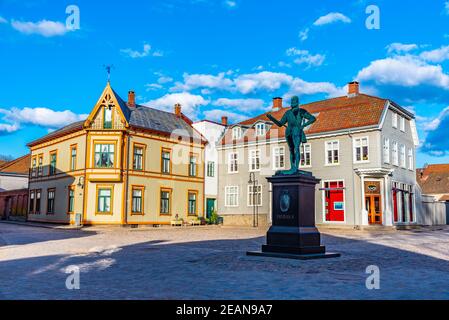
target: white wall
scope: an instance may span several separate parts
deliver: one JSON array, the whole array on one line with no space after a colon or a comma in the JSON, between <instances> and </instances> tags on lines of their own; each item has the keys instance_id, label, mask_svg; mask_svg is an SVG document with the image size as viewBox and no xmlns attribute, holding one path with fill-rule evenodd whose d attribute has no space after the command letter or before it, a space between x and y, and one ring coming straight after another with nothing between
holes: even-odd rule
<instances>
[{"instance_id":1,"label":"white wall","mask_svg":"<svg viewBox=\"0 0 449 320\"><path fill-rule=\"evenodd\" d=\"M218 193L218 152L216 146L216 144L221 137L226 127L220 124L208 121L199 121L201 122L194 123L193 127L203 135L209 142L206 147L205 152L205 196L210 196L217 197ZM214 177L207 177L207 166L208 162L215 162L215 173Z\"/></svg>"},{"instance_id":2,"label":"white wall","mask_svg":"<svg viewBox=\"0 0 449 320\"><path fill-rule=\"evenodd\" d=\"M4 191L15 190L24 189L28 188L28 177L9 175L2 173L0 175L0 191Z\"/></svg>"}]
</instances>

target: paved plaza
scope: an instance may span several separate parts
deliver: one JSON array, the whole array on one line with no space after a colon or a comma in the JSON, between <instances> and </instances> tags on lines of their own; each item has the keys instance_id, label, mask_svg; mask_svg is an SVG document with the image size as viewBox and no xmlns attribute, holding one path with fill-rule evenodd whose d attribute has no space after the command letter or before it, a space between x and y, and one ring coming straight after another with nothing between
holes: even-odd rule
<instances>
[{"instance_id":1,"label":"paved plaza","mask_svg":"<svg viewBox=\"0 0 449 320\"><path fill-rule=\"evenodd\" d=\"M282 260L267 258L246 257L247 250L258 250L264 242L266 229L218 227L172 228L150 228L92 227L81 230L51 229L19 225L0 223L0 299L449 299L449 228L440 228L436 230L424 229L412 231L355 231L323 230L323 241L331 252L341 252L342 258L310 261ZM69 266L80 267L80 290L67 290L65 269ZM380 268L380 290L368 290L365 283L368 276L365 268L373 264Z\"/></svg>"}]
</instances>

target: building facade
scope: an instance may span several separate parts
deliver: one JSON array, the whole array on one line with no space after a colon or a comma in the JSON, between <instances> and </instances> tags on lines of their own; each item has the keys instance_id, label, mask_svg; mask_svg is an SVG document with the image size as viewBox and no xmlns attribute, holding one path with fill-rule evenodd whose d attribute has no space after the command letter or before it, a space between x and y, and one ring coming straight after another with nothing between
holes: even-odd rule
<instances>
[{"instance_id":1,"label":"building facade","mask_svg":"<svg viewBox=\"0 0 449 320\"><path fill-rule=\"evenodd\" d=\"M17 159L4 163L0 166L0 192L5 191L24 189L28 188L28 183L30 163L30 155L26 155Z\"/></svg>"},{"instance_id":2,"label":"building facade","mask_svg":"<svg viewBox=\"0 0 449 320\"><path fill-rule=\"evenodd\" d=\"M208 120L204 120L194 123L193 126L196 130L204 136L208 143L205 149L205 205L204 203L206 217L209 218L212 214L212 213L217 211L218 187L218 158L217 143L221 138L228 124L227 116L222 118L222 123L218 123Z\"/></svg>"},{"instance_id":3,"label":"building facade","mask_svg":"<svg viewBox=\"0 0 449 320\"><path fill-rule=\"evenodd\" d=\"M77 122L30 143L31 159L28 221L60 223L74 223L77 218L84 224L114 224L125 225L154 224L158 225L169 224L175 217L187 221L204 216L204 149L207 142L192 126L192 122L183 114L180 105L176 105L173 113L167 112L135 104L135 92L129 91L128 102L124 102L111 87L109 82L86 121Z\"/></svg>"},{"instance_id":4,"label":"building facade","mask_svg":"<svg viewBox=\"0 0 449 320\"><path fill-rule=\"evenodd\" d=\"M413 224L417 222L416 201L415 155L418 139L414 115L390 100L370 96L359 93L359 83L353 82L349 84L347 96L311 103L302 106L318 119L306 132L309 142L302 147L301 169L312 172L321 182L316 191L316 224L321 225L358 226L379 225L392 226L396 224ZM278 128L264 114L229 127L218 146L220 162L219 175L219 194L223 195L218 202L219 214L223 216L225 224L252 224L254 211L258 212L259 224L269 224L271 208L271 187L266 178L287 167L290 154L285 138L285 128ZM279 120L287 109L283 107L281 98L274 98L272 113Z\"/></svg>"}]
</instances>

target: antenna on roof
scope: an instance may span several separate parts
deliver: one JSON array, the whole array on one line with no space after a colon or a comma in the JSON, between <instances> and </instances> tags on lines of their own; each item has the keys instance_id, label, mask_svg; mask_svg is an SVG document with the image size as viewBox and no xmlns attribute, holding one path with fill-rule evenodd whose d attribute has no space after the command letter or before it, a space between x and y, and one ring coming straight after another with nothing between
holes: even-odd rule
<instances>
[{"instance_id":1,"label":"antenna on roof","mask_svg":"<svg viewBox=\"0 0 449 320\"><path fill-rule=\"evenodd\" d=\"M110 82L111 72L112 69L115 68L114 65L103 65L103 66L105 69L108 75L108 82Z\"/></svg>"}]
</instances>

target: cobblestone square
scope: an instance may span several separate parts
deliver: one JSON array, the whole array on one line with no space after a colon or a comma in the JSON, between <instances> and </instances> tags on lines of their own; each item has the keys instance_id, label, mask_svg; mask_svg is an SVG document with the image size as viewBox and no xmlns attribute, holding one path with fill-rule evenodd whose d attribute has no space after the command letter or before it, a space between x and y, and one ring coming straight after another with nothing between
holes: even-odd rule
<instances>
[{"instance_id":1,"label":"cobblestone square","mask_svg":"<svg viewBox=\"0 0 449 320\"><path fill-rule=\"evenodd\" d=\"M436 230L424 229L412 231L357 231L323 230L323 241L330 252L342 253L342 258L311 261L280 260L269 258L247 257L245 251L258 250L265 240L265 229L218 227L172 228L150 228L92 227L81 230L51 229L0 223L0 299L276 299L449 299L449 228L440 228ZM365 283L367 277L366 268L373 264L380 268L380 290L367 290ZM80 267L80 290L68 290L65 284L68 276L65 272L67 267L73 265Z\"/></svg>"}]
</instances>

